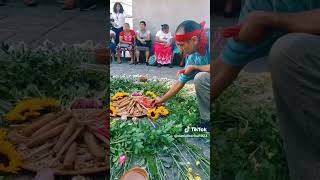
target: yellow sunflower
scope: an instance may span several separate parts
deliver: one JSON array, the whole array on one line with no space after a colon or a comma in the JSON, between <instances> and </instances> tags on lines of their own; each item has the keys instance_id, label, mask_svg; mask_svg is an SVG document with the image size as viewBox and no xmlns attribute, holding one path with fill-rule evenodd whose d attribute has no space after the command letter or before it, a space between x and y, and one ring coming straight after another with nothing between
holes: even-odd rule
<instances>
[{"instance_id":1,"label":"yellow sunflower","mask_svg":"<svg viewBox=\"0 0 320 180\"><path fill-rule=\"evenodd\" d=\"M109 108L110 114L111 117L115 117L117 114L117 112L115 108L111 105L110 106L110 110Z\"/></svg>"},{"instance_id":2,"label":"yellow sunflower","mask_svg":"<svg viewBox=\"0 0 320 180\"><path fill-rule=\"evenodd\" d=\"M201 180L201 177L200 176L196 176L195 179L196 180Z\"/></svg>"},{"instance_id":3,"label":"yellow sunflower","mask_svg":"<svg viewBox=\"0 0 320 180\"><path fill-rule=\"evenodd\" d=\"M152 121L153 119L153 121L158 119L159 117L159 112L155 109L151 109L149 110L148 110L147 115Z\"/></svg>"},{"instance_id":4,"label":"yellow sunflower","mask_svg":"<svg viewBox=\"0 0 320 180\"><path fill-rule=\"evenodd\" d=\"M22 163L22 159L20 155L15 149L13 146L13 145L6 141L0 140L0 172L14 173L18 173L16 172L21 168L19 168Z\"/></svg>"},{"instance_id":5,"label":"yellow sunflower","mask_svg":"<svg viewBox=\"0 0 320 180\"><path fill-rule=\"evenodd\" d=\"M154 92L148 91L146 92L146 96L149 96L153 98L156 98L157 96Z\"/></svg>"},{"instance_id":6,"label":"yellow sunflower","mask_svg":"<svg viewBox=\"0 0 320 180\"><path fill-rule=\"evenodd\" d=\"M169 111L163 106L161 106L157 108L158 113L163 116L167 116L169 113Z\"/></svg>"},{"instance_id":7,"label":"yellow sunflower","mask_svg":"<svg viewBox=\"0 0 320 180\"><path fill-rule=\"evenodd\" d=\"M111 99L113 101L117 101L123 98L124 97L128 96L130 94L126 92L119 92L115 94Z\"/></svg>"},{"instance_id":8,"label":"yellow sunflower","mask_svg":"<svg viewBox=\"0 0 320 180\"><path fill-rule=\"evenodd\" d=\"M4 116L4 119L8 121L23 121L28 119L31 117L37 117L41 115L41 113L37 111L48 110L52 110L58 108L60 104L59 101L53 98L32 98L34 99L30 99L19 102L11 111Z\"/></svg>"}]
</instances>

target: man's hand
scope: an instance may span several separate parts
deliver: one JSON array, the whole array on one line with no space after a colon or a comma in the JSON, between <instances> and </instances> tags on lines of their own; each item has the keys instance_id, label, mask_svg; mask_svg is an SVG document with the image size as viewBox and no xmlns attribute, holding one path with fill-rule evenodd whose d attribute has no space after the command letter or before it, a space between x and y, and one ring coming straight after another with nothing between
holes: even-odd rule
<instances>
[{"instance_id":1,"label":"man's hand","mask_svg":"<svg viewBox=\"0 0 320 180\"><path fill-rule=\"evenodd\" d=\"M180 74L186 75L190 75L192 72L197 70L197 66L193 65L191 65L187 66L187 67L183 69L178 71L176 75L176 79Z\"/></svg>"},{"instance_id":2,"label":"man's hand","mask_svg":"<svg viewBox=\"0 0 320 180\"><path fill-rule=\"evenodd\" d=\"M183 74L186 75L190 75L193 71L197 71L197 66L193 65L189 65L191 66L187 66L184 70L185 70Z\"/></svg>"},{"instance_id":3,"label":"man's hand","mask_svg":"<svg viewBox=\"0 0 320 180\"><path fill-rule=\"evenodd\" d=\"M161 106L163 103L162 99L160 97L156 97L153 101L152 103L152 107L157 106Z\"/></svg>"},{"instance_id":4,"label":"man's hand","mask_svg":"<svg viewBox=\"0 0 320 180\"><path fill-rule=\"evenodd\" d=\"M255 44L260 41L262 41L265 37L266 33L268 30L268 28L272 27L275 20L274 18L275 14L271 12L256 11L248 15L248 16L241 24L241 29L237 38L234 39L251 44Z\"/></svg>"}]
</instances>

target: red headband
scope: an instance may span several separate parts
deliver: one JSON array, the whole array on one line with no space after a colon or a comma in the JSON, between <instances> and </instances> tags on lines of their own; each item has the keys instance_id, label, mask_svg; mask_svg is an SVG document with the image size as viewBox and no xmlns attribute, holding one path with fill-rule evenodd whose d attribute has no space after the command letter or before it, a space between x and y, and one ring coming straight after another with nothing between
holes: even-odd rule
<instances>
[{"instance_id":1,"label":"red headband","mask_svg":"<svg viewBox=\"0 0 320 180\"><path fill-rule=\"evenodd\" d=\"M177 42L181 42L189 40L193 37L196 36L200 35L200 41L199 48L199 52L201 56L204 56L206 52L206 47L208 43L208 38L206 34L206 32L208 29L209 28L204 28L205 23L204 21L200 23L201 27L201 29L186 33L182 35L176 35L176 40Z\"/></svg>"}]
</instances>

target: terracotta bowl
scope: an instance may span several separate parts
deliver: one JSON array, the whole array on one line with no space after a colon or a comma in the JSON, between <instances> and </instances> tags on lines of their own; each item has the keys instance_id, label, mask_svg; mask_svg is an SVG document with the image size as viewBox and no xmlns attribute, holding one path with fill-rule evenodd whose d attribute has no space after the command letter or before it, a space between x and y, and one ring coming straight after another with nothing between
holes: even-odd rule
<instances>
[{"instance_id":1,"label":"terracotta bowl","mask_svg":"<svg viewBox=\"0 0 320 180\"><path fill-rule=\"evenodd\" d=\"M149 176L148 172L144 169L139 167L135 167L130 169L119 179L122 180L149 180Z\"/></svg>"}]
</instances>

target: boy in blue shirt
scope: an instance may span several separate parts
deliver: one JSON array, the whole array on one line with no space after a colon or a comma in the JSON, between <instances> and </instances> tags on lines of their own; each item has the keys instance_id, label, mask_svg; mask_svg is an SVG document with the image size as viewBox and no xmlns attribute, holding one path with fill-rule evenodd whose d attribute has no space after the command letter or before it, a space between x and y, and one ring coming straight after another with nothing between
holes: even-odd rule
<instances>
[{"instance_id":1,"label":"boy in blue shirt","mask_svg":"<svg viewBox=\"0 0 320 180\"><path fill-rule=\"evenodd\" d=\"M210 119L210 76L209 72L210 68L210 31L204 28L204 22L199 24L193 21L188 20L183 22L177 27L176 34L176 43L179 48L184 54L189 54L187 55L185 68L182 72L184 73L179 74L179 79L175 82L167 93L162 97L158 97L155 101L155 105L159 105L165 102L178 93L184 86L187 82L194 79L199 109L200 111L201 119L208 123Z\"/></svg>"}]
</instances>

